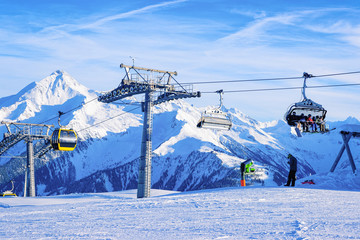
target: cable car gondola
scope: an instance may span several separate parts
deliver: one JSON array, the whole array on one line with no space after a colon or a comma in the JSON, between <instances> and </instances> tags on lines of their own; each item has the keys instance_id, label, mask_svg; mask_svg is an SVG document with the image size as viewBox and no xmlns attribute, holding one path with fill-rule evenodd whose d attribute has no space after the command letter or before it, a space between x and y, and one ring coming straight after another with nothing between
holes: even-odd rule
<instances>
[{"instance_id":1,"label":"cable car gondola","mask_svg":"<svg viewBox=\"0 0 360 240\"><path fill-rule=\"evenodd\" d=\"M313 76L312 75L305 72L304 72L303 76L304 78L304 82L302 90L303 100L290 106L284 117L285 120L289 126L296 126L297 122L299 122L303 117L307 118L310 115L314 117L314 116L319 118L322 117L324 121L326 116L327 111L319 104L307 98L305 94L306 82L307 78L311 78Z\"/></svg>"},{"instance_id":2,"label":"cable car gondola","mask_svg":"<svg viewBox=\"0 0 360 240\"><path fill-rule=\"evenodd\" d=\"M197 127L202 128L206 128L222 130L230 130L232 126L232 123L230 115L225 113L221 111L223 97L222 99L223 90L221 90L215 91L220 94L220 106L217 108L212 110L206 111L203 112L199 121L197 125Z\"/></svg>"},{"instance_id":3,"label":"cable car gondola","mask_svg":"<svg viewBox=\"0 0 360 240\"><path fill-rule=\"evenodd\" d=\"M59 118L58 120L59 128L55 129L52 134L51 139L51 145L54 150L65 151L72 151L75 149L77 142L77 137L76 132L72 129L68 129L63 126L61 126L60 121L60 117L63 113L59 111Z\"/></svg>"}]
</instances>

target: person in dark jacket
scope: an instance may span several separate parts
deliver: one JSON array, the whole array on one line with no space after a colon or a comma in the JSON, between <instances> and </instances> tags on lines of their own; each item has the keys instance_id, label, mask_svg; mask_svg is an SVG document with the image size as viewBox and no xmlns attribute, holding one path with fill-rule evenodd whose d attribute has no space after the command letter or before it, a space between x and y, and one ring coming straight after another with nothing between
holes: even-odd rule
<instances>
[{"instance_id":1,"label":"person in dark jacket","mask_svg":"<svg viewBox=\"0 0 360 240\"><path fill-rule=\"evenodd\" d=\"M290 153L288 156L289 161L288 162L289 166L290 164L290 169L288 177L287 184L284 186L290 186L290 182L291 184L291 186L295 186L295 182L296 178L295 176L297 169L297 159L293 156Z\"/></svg>"}]
</instances>

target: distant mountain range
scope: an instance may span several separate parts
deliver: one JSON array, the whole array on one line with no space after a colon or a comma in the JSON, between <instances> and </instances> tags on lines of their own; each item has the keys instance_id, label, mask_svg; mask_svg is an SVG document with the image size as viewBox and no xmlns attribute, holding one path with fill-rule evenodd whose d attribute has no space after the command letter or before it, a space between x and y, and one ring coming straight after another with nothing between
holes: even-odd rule
<instances>
[{"instance_id":1,"label":"distant mountain range","mask_svg":"<svg viewBox=\"0 0 360 240\"><path fill-rule=\"evenodd\" d=\"M205 109L199 109L189 104L184 100L177 100L154 106L153 139L152 188L185 191L238 185L240 176L239 167L244 160L252 159L260 172L253 179L255 183L267 186L281 185L285 182L288 173L287 154L292 153L299 161L297 177L301 178L318 173L327 173L336 157L342 144L342 138L336 130L323 134L306 134L301 138L296 137L291 128L282 120L263 123L255 120L236 109L225 110L232 115L233 126L230 131L218 131L197 128L196 124ZM0 120L33 123L57 124L58 111L66 112L75 109L61 117L61 123L77 131L79 138L78 147L72 152L49 152L40 159L35 159L37 195L51 195L78 192L95 192L114 191L137 188L138 164L140 152L143 116L139 104L134 97L122 101L127 104L109 104L101 103L96 100L99 93L80 84L66 72L57 71L39 82L29 84L17 94L0 99ZM0 158L0 191L9 188L11 180L15 180L15 192L20 196L23 191L25 160L21 158ZM2 156L26 156L26 147L24 142L20 142ZM333 129L345 124L360 124L357 119L349 117L346 121L329 123ZM355 162L359 165L359 143L352 140ZM5 126L0 126L0 137L8 131ZM349 168L346 161L342 161L339 168L344 169ZM40 140L35 147L40 147Z\"/></svg>"}]
</instances>

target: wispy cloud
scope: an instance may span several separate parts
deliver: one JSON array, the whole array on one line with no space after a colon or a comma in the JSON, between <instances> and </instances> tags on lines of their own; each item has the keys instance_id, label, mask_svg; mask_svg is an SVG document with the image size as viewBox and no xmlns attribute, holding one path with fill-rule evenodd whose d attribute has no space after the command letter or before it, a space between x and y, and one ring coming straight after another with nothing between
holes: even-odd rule
<instances>
[{"instance_id":1,"label":"wispy cloud","mask_svg":"<svg viewBox=\"0 0 360 240\"><path fill-rule=\"evenodd\" d=\"M251 11L243 9L241 10L237 9L233 9L229 11L231 12L230 13L236 14L244 16L249 17L256 19L262 18L266 17L266 12L264 11Z\"/></svg>"},{"instance_id":2,"label":"wispy cloud","mask_svg":"<svg viewBox=\"0 0 360 240\"><path fill-rule=\"evenodd\" d=\"M135 15L142 14L161 9L174 5L188 1L189 0L175 0L147 6L137 9L122 13L116 14L109 16L103 17L95 21L81 24L65 24L57 26L46 27L46 28L41 31L45 32L52 31L56 31L61 29L68 32L75 31L91 29L95 29L100 27L105 24L109 23L113 21L124 19L135 16Z\"/></svg>"},{"instance_id":3,"label":"wispy cloud","mask_svg":"<svg viewBox=\"0 0 360 240\"><path fill-rule=\"evenodd\" d=\"M348 22L344 20L338 20L338 21L330 25L309 25L305 26L306 28L310 30L318 33L331 34L335 34L339 37L338 38L343 40L357 47L360 47L360 24L353 24Z\"/></svg>"},{"instance_id":4,"label":"wispy cloud","mask_svg":"<svg viewBox=\"0 0 360 240\"><path fill-rule=\"evenodd\" d=\"M281 15L270 17L266 17L259 19L257 19L253 22L252 22L240 30L227 36L220 39L218 40L221 41L233 41L243 39L241 40L251 41L260 37L263 36L267 29L275 25L281 24L282 25L293 25L295 20L297 19L297 15L287 14L281 14Z\"/></svg>"},{"instance_id":5,"label":"wispy cloud","mask_svg":"<svg viewBox=\"0 0 360 240\"><path fill-rule=\"evenodd\" d=\"M349 20L333 20L329 21L328 16L341 12L360 13L356 10L345 8L330 8L326 9L307 10L279 13L269 17L267 14L261 14L261 17L257 17L255 12L235 11L239 14L249 16L253 16L255 20L248 23L237 31L219 39L219 41L225 41L229 43L241 40L247 42L251 42L257 40L264 42L273 43L272 39L282 38L285 39L294 39L291 32L303 30L319 33L333 34L334 33L340 34L344 36L358 36L360 31L360 25L356 24L354 25L349 22ZM314 36L306 36L310 39ZM304 39L299 38L299 42Z\"/></svg>"},{"instance_id":6,"label":"wispy cloud","mask_svg":"<svg viewBox=\"0 0 360 240\"><path fill-rule=\"evenodd\" d=\"M249 64L253 66L259 65L259 69L265 69L276 64L280 67L286 67L288 69L300 68L313 65L317 62L328 62L334 60L332 65L337 64L340 69L344 58L355 59L359 57L359 53L353 53L353 49L350 54L346 57L346 49L350 49L350 46L342 40L346 40L356 46L358 42L359 30L358 26L353 26L347 21L335 23L327 18L329 14L340 11L339 9L326 9L320 10L316 10L311 10L282 13L251 21L236 31L228 35L217 40L215 49L219 49L219 46L228 46L222 49L232 49L224 52L228 52L230 61L243 62L248 62L255 61ZM341 11L353 11L348 9L341 9ZM237 61L235 55L239 56Z\"/></svg>"}]
</instances>

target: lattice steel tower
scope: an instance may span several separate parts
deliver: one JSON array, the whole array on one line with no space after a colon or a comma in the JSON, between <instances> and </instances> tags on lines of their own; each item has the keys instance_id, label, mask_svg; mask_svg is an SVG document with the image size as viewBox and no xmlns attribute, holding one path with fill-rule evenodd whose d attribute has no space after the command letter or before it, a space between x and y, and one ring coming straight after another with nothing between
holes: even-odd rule
<instances>
[{"instance_id":1,"label":"lattice steel tower","mask_svg":"<svg viewBox=\"0 0 360 240\"><path fill-rule=\"evenodd\" d=\"M141 153L139 163L139 169L138 184L137 197L140 198L150 197L151 179L152 140L152 106L158 104L168 101L177 99L186 98L200 97L200 92L194 92L192 85L182 86L172 77L177 75L177 72L172 72L146 68L131 66L127 66L121 63L120 68L125 68L125 75L119 87L98 97L98 101L108 103L131 96L141 94L145 94L144 102L142 102L142 109L144 114L143 130L141 148ZM175 80L173 85L170 80ZM151 72L151 76L147 74ZM157 74L154 78L153 74Z\"/></svg>"},{"instance_id":2,"label":"lattice steel tower","mask_svg":"<svg viewBox=\"0 0 360 240\"><path fill-rule=\"evenodd\" d=\"M0 143L0 156L9 149L19 142L23 140L27 143L27 161L25 167L24 195L24 197L30 196L31 197L36 197L35 172L35 166L34 159L42 156L51 149L49 132L51 127L55 127L53 125L35 124L25 123L21 123L7 122L3 121L0 123L5 125L9 133L5 133L3 139ZM33 141L37 140L45 140L44 145L40 149L35 152L34 150Z\"/></svg>"}]
</instances>

